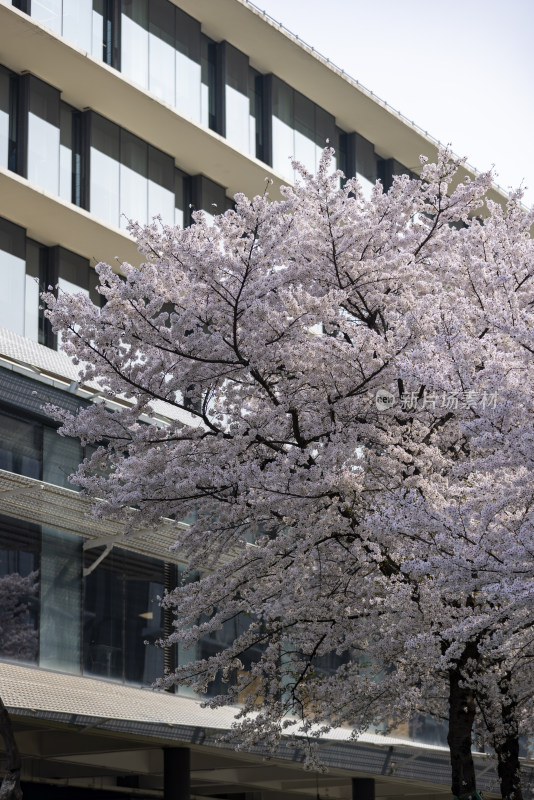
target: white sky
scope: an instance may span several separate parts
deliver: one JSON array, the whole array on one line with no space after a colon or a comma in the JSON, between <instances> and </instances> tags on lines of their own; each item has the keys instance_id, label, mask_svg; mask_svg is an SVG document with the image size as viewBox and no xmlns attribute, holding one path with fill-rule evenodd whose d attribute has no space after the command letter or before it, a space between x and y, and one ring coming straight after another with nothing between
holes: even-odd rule
<instances>
[{"instance_id":1,"label":"white sky","mask_svg":"<svg viewBox=\"0 0 534 800\"><path fill-rule=\"evenodd\" d=\"M253 0L255 4L407 117L442 142L451 143L454 150L481 171L495 165L496 181L507 190L521 185L529 186L524 199L526 205L534 205L534 0L339 0Z\"/></svg>"}]
</instances>

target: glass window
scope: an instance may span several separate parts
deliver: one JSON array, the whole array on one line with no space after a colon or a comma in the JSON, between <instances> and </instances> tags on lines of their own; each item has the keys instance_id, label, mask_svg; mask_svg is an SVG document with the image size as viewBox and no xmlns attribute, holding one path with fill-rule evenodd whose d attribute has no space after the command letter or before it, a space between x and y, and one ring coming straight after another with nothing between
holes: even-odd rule
<instances>
[{"instance_id":1,"label":"glass window","mask_svg":"<svg viewBox=\"0 0 534 800\"><path fill-rule=\"evenodd\" d=\"M377 168L378 176L382 181L385 191L388 191L392 184L395 176L407 175L412 179L417 176L407 167L393 158L389 159L377 159Z\"/></svg>"},{"instance_id":2,"label":"glass window","mask_svg":"<svg viewBox=\"0 0 534 800\"><path fill-rule=\"evenodd\" d=\"M88 52L92 51L93 0L63 0L63 6L62 35L74 44ZM101 59L101 46L99 56Z\"/></svg>"},{"instance_id":3,"label":"glass window","mask_svg":"<svg viewBox=\"0 0 534 800\"><path fill-rule=\"evenodd\" d=\"M44 309L39 308L40 304L39 293L42 287L48 285L46 277L47 248L34 240L26 239L26 286L25 309L25 337L46 345L45 324L52 335L50 323L44 318Z\"/></svg>"},{"instance_id":4,"label":"glass window","mask_svg":"<svg viewBox=\"0 0 534 800\"><path fill-rule=\"evenodd\" d=\"M64 248L57 246L49 249L49 272L48 276L52 283L58 285L60 291L66 293L81 293L93 300L96 304L100 306L100 296L92 285L96 283L96 276L89 267L89 262L84 258ZM61 342L61 334L57 334L57 347L60 348ZM94 280L89 282L92 275Z\"/></svg>"},{"instance_id":5,"label":"glass window","mask_svg":"<svg viewBox=\"0 0 534 800\"><path fill-rule=\"evenodd\" d=\"M335 146L336 152L336 160L337 168L341 170L346 178L349 177L348 171L347 134L341 129L336 127L336 142ZM342 179L341 186L344 182Z\"/></svg>"},{"instance_id":6,"label":"glass window","mask_svg":"<svg viewBox=\"0 0 534 800\"><path fill-rule=\"evenodd\" d=\"M356 151L356 171L360 177L374 185L377 179L377 161L374 146L372 143L357 133L354 134Z\"/></svg>"},{"instance_id":7,"label":"glass window","mask_svg":"<svg viewBox=\"0 0 534 800\"><path fill-rule=\"evenodd\" d=\"M199 175L191 178L192 188L192 205L195 210L204 210L210 219L214 216L223 213L226 209L225 188L203 176Z\"/></svg>"},{"instance_id":8,"label":"glass window","mask_svg":"<svg viewBox=\"0 0 534 800\"><path fill-rule=\"evenodd\" d=\"M123 576L116 568L113 551L92 571L85 577L84 584L83 619L83 667L85 673L123 680L124 630L123 589ZM84 552L83 559L84 571L87 571L103 551L103 548L95 548Z\"/></svg>"},{"instance_id":9,"label":"glass window","mask_svg":"<svg viewBox=\"0 0 534 800\"><path fill-rule=\"evenodd\" d=\"M54 31L61 35L62 21L62 0L32 0L31 5L31 16L35 19Z\"/></svg>"},{"instance_id":10,"label":"glass window","mask_svg":"<svg viewBox=\"0 0 534 800\"><path fill-rule=\"evenodd\" d=\"M259 159L263 159L263 76L254 69L249 68L249 131L250 151L252 155Z\"/></svg>"},{"instance_id":11,"label":"glass window","mask_svg":"<svg viewBox=\"0 0 534 800\"><path fill-rule=\"evenodd\" d=\"M173 106L175 101L175 6L167 0L151 0L149 6L149 90L165 101Z\"/></svg>"},{"instance_id":12,"label":"glass window","mask_svg":"<svg viewBox=\"0 0 534 800\"><path fill-rule=\"evenodd\" d=\"M130 220L146 223L148 212L147 204L148 200L147 181L147 143L125 130L121 128L120 137L120 153L121 157L120 170L120 227L126 228Z\"/></svg>"},{"instance_id":13,"label":"glass window","mask_svg":"<svg viewBox=\"0 0 534 800\"><path fill-rule=\"evenodd\" d=\"M59 177L59 194L61 198L69 202L72 202L73 170L74 165L73 152L73 109L64 103L60 103L60 145L59 168L60 172Z\"/></svg>"},{"instance_id":14,"label":"glass window","mask_svg":"<svg viewBox=\"0 0 534 800\"><path fill-rule=\"evenodd\" d=\"M191 118L197 122L201 122L201 28L199 23L180 9L176 7L176 33L175 37L176 47L176 97L175 104L179 112ZM207 109L207 84L206 84L204 103ZM202 118L203 124L209 125Z\"/></svg>"},{"instance_id":15,"label":"glass window","mask_svg":"<svg viewBox=\"0 0 534 800\"><path fill-rule=\"evenodd\" d=\"M337 133L335 123L335 118L319 106L315 105L315 145L316 149L315 158L315 171L318 168L323 149L328 146L333 147L337 150ZM332 171L337 168L335 160L332 166Z\"/></svg>"},{"instance_id":16,"label":"glass window","mask_svg":"<svg viewBox=\"0 0 534 800\"><path fill-rule=\"evenodd\" d=\"M26 288L25 265L25 233L24 229L6 220L0 220L0 280L2 287L0 294L0 325L20 335L24 335L25 329L25 298Z\"/></svg>"},{"instance_id":17,"label":"glass window","mask_svg":"<svg viewBox=\"0 0 534 800\"><path fill-rule=\"evenodd\" d=\"M217 130L216 86L216 44L206 36L201 35L201 123L213 130Z\"/></svg>"},{"instance_id":18,"label":"glass window","mask_svg":"<svg viewBox=\"0 0 534 800\"><path fill-rule=\"evenodd\" d=\"M55 282L59 281L61 290L71 293L82 292L87 295L89 294L89 281L90 273L89 262L81 256L61 247L54 247L53 258L56 262L56 273Z\"/></svg>"},{"instance_id":19,"label":"glass window","mask_svg":"<svg viewBox=\"0 0 534 800\"><path fill-rule=\"evenodd\" d=\"M305 96L295 91L294 94L294 128L295 132L294 149L294 156L299 161L311 172L315 172L316 157L315 136L315 104Z\"/></svg>"},{"instance_id":20,"label":"glass window","mask_svg":"<svg viewBox=\"0 0 534 800\"><path fill-rule=\"evenodd\" d=\"M40 643L39 663L41 667L79 674L81 666L81 611L82 589L81 567L82 553L82 541L79 537L43 526L42 531L41 556Z\"/></svg>"},{"instance_id":21,"label":"glass window","mask_svg":"<svg viewBox=\"0 0 534 800\"><path fill-rule=\"evenodd\" d=\"M150 222L154 216L161 215L164 224L173 225L175 210L174 163L172 157L150 146L148 150L149 163L148 168L148 221Z\"/></svg>"},{"instance_id":22,"label":"glass window","mask_svg":"<svg viewBox=\"0 0 534 800\"><path fill-rule=\"evenodd\" d=\"M69 475L76 471L83 458L83 452L80 442L74 438L60 436L55 428L45 426L43 430L43 468L42 477L43 481L66 488L73 489L79 488L69 482Z\"/></svg>"},{"instance_id":23,"label":"glass window","mask_svg":"<svg viewBox=\"0 0 534 800\"><path fill-rule=\"evenodd\" d=\"M0 515L0 629L2 633L0 640L0 656L20 661L36 663L38 650L38 602L39 530L37 526Z\"/></svg>"},{"instance_id":24,"label":"glass window","mask_svg":"<svg viewBox=\"0 0 534 800\"><path fill-rule=\"evenodd\" d=\"M10 124L10 74L0 66L0 167L8 168L8 163Z\"/></svg>"},{"instance_id":25,"label":"glass window","mask_svg":"<svg viewBox=\"0 0 534 800\"><path fill-rule=\"evenodd\" d=\"M58 90L46 84L33 76L28 76L29 94L27 168L27 178L33 183L57 195L59 191L60 115L60 94Z\"/></svg>"},{"instance_id":26,"label":"glass window","mask_svg":"<svg viewBox=\"0 0 534 800\"><path fill-rule=\"evenodd\" d=\"M254 153L255 145L255 134L251 140L250 121L249 80L249 61L247 56L226 42L220 45L224 62L223 73L225 77L225 136L231 143L246 153Z\"/></svg>"},{"instance_id":27,"label":"glass window","mask_svg":"<svg viewBox=\"0 0 534 800\"><path fill-rule=\"evenodd\" d=\"M25 274L25 303L24 336L29 339L36 342L39 341L39 316L40 290L38 280L30 274Z\"/></svg>"},{"instance_id":28,"label":"glass window","mask_svg":"<svg viewBox=\"0 0 534 800\"><path fill-rule=\"evenodd\" d=\"M159 605L158 598L163 595L164 582L163 563L155 560L129 553L126 558L125 581L125 681L141 684L151 683L163 674L163 649L154 645L162 638L164 631L163 609Z\"/></svg>"},{"instance_id":29,"label":"glass window","mask_svg":"<svg viewBox=\"0 0 534 800\"><path fill-rule=\"evenodd\" d=\"M272 83L272 166L275 171L293 181L293 171L290 160L294 153L293 108L293 89L273 75Z\"/></svg>"},{"instance_id":30,"label":"glass window","mask_svg":"<svg viewBox=\"0 0 534 800\"><path fill-rule=\"evenodd\" d=\"M157 598L163 594L163 563L116 548L88 575L87 571L101 553L101 547L85 551L84 562L86 573L84 584L84 629L83 658L84 672L141 684L150 683L163 674L163 649L145 644L146 640L152 644L163 636L163 616Z\"/></svg>"},{"instance_id":31,"label":"glass window","mask_svg":"<svg viewBox=\"0 0 534 800\"><path fill-rule=\"evenodd\" d=\"M190 212L189 205L191 201L189 188L190 186L190 180L188 175L175 167L174 176L175 174L175 207L174 224L181 228L186 227L189 223Z\"/></svg>"},{"instance_id":32,"label":"glass window","mask_svg":"<svg viewBox=\"0 0 534 800\"><path fill-rule=\"evenodd\" d=\"M90 152L90 191L89 210L108 223L119 226L119 184L120 174L119 151L119 127L113 123L98 115L91 113Z\"/></svg>"},{"instance_id":33,"label":"glass window","mask_svg":"<svg viewBox=\"0 0 534 800\"><path fill-rule=\"evenodd\" d=\"M430 715L417 714L409 720L408 726L408 734L410 738L416 741L438 746L447 747L447 722L430 716ZM392 735L397 735L395 730Z\"/></svg>"},{"instance_id":34,"label":"glass window","mask_svg":"<svg viewBox=\"0 0 534 800\"><path fill-rule=\"evenodd\" d=\"M123 0L121 16L121 71L131 80L144 88L148 88L148 11L147 0Z\"/></svg>"},{"instance_id":35,"label":"glass window","mask_svg":"<svg viewBox=\"0 0 534 800\"><path fill-rule=\"evenodd\" d=\"M39 480L41 476L42 427L39 423L19 419L0 412L0 468L18 474Z\"/></svg>"},{"instance_id":36,"label":"glass window","mask_svg":"<svg viewBox=\"0 0 534 800\"><path fill-rule=\"evenodd\" d=\"M103 59L104 31L104 0L93 0L92 5L92 11L91 30L92 34L91 47L91 52L94 57L99 59Z\"/></svg>"}]
</instances>

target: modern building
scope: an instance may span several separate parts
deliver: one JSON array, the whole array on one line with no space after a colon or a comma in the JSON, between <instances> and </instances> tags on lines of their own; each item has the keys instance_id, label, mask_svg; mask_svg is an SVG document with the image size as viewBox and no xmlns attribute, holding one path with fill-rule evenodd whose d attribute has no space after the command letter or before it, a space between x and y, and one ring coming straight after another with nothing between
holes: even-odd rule
<instances>
[{"instance_id":1,"label":"modern building","mask_svg":"<svg viewBox=\"0 0 534 800\"><path fill-rule=\"evenodd\" d=\"M79 443L59 437L41 406L48 401L70 410L101 400L96 387L79 385L75 368L61 351L39 307L39 289L58 284L64 291L83 290L96 301L94 266L98 261L139 263L137 248L125 228L129 218L146 222L158 213L166 223L189 225L191 208L222 211L231 206L233 193L261 194L266 177L273 180L272 195L294 178L289 158L294 155L313 171L326 140L335 145L338 163L347 175L357 174L366 190L380 177L387 190L395 174L418 169L419 154L435 155L437 143L245 0L0 0L0 509L0 694L11 714L22 759L25 798L91 798L277 800L324 798L395 799L450 797L448 755L440 726L423 720L384 738L374 731L353 743L345 730L335 731L320 744L328 774L317 775L302 771L303 748L284 744L275 758L260 749L237 751L217 739L231 724L233 711L210 711L185 692L155 693L149 687L158 674L192 654L166 651L152 645L171 625L156 601L165 587L177 584L180 560L169 551L173 531L141 532L125 541L120 523L94 523L87 515L88 506L66 479L85 453ZM199 657L217 651L236 631L229 629L199 645ZM480 755L481 786L490 792L496 785L492 763ZM162 405L154 410L164 420L170 411Z\"/></svg>"}]
</instances>

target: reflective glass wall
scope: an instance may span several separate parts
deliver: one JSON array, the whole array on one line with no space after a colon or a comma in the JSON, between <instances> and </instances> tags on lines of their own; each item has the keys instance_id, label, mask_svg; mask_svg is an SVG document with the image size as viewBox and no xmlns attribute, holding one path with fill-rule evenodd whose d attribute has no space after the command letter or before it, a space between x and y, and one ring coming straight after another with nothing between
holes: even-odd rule
<instances>
[{"instance_id":1,"label":"reflective glass wall","mask_svg":"<svg viewBox=\"0 0 534 800\"><path fill-rule=\"evenodd\" d=\"M40 551L39 530L37 526L0 516L0 657L25 662L36 663L38 659L39 629L39 569Z\"/></svg>"},{"instance_id":2,"label":"reflective glass wall","mask_svg":"<svg viewBox=\"0 0 534 800\"><path fill-rule=\"evenodd\" d=\"M264 91L269 112L265 119L266 143L266 158L276 171L290 180L294 180L294 173L291 162L292 157L301 162L308 171L316 172L320 155L327 143L334 145L336 141L336 131L335 118L273 74L264 78Z\"/></svg>"},{"instance_id":3,"label":"reflective glass wall","mask_svg":"<svg viewBox=\"0 0 534 800\"><path fill-rule=\"evenodd\" d=\"M346 133L340 132L339 138L340 150L343 159L340 166L346 177L357 177L365 197L369 198L378 177L378 160L372 143L357 133Z\"/></svg>"},{"instance_id":4,"label":"reflective glass wall","mask_svg":"<svg viewBox=\"0 0 534 800\"><path fill-rule=\"evenodd\" d=\"M0 277L6 290L0 296L0 326L33 340L52 347L58 346L55 338L39 307L39 292L49 285L59 285L61 290L69 292L84 292L99 306L101 297L96 291L97 278L95 272L90 268L88 260L60 247L47 247L26 237L26 230L0 217Z\"/></svg>"},{"instance_id":5,"label":"reflective glass wall","mask_svg":"<svg viewBox=\"0 0 534 800\"><path fill-rule=\"evenodd\" d=\"M2 67L0 67L0 167L4 168L8 168L9 139L10 137L10 116L11 93L10 89L11 85L11 73Z\"/></svg>"},{"instance_id":6,"label":"reflective glass wall","mask_svg":"<svg viewBox=\"0 0 534 800\"><path fill-rule=\"evenodd\" d=\"M102 548L83 550L83 539L75 535L0 515L0 658L26 663L34 663L44 668L77 674L81 673L138 685L151 684L164 673L163 649L154 644L164 635L163 614L158 599L163 593L164 562L116 548L97 565Z\"/></svg>"},{"instance_id":7,"label":"reflective glass wall","mask_svg":"<svg viewBox=\"0 0 534 800\"><path fill-rule=\"evenodd\" d=\"M89 133L89 146L88 165L89 180L86 208L107 223L125 228L130 220L146 223L159 214L164 224L175 224L175 182L174 161L172 157L153 147L126 130L93 112L87 112L85 119Z\"/></svg>"},{"instance_id":8,"label":"reflective glass wall","mask_svg":"<svg viewBox=\"0 0 534 800\"><path fill-rule=\"evenodd\" d=\"M163 595L163 562L116 548L96 567L91 569L104 548L88 549L84 555L83 657L83 668L85 673L137 684L151 683L164 673L163 649L154 645L163 635L163 612L157 598Z\"/></svg>"},{"instance_id":9,"label":"reflective glass wall","mask_svg":"<svg viewBox=\"0 0 534 800\"><path fill-rule=\"evenodd\" d=\"M190 223L191 192L188 175L174 166L174 158L124 129L92 111L81 112L62 101L58 90L31 75L18 76L0 67L0 166L11 169L28 178L32 183L65 200L88 209L106 223L125 228L131 218L144 224L160 215L164 224L176 224L182 227ZM36 339L37 331L25 333L23 323L14 326L10 316L19 316L22 276L21 266L9 268L7 264L6 250L0 257L0 273L8 269L16 303L10 304L5 297L6 311L2 316L4 326ZM22 258L16 248L8 251L16 258ZM225 211L225 202L221 202L218 209ZM43 285L54 284L58 281L44 281Z\"/></svg>"},{"instance_id":10,"label":"reflective glass wall","mask_svg":"<svg viewBox=\"0 0 534 800\"><path fill-rule=\"evenodd\" d=\"M378 160L371 144L356 133L342 134L353 138L353 142L341 142L336 132L334 116L274 75L262 75L250 66L249 56L227 42L214 42L202 32L200 23L168 0L29 0L24 6L34 18L88 52L120 70L129 79L191 119L223 135L242 152L263 160L289 181L295 177L289 160L296 157L310 172L316 170L320 153L328 142L339 151L345 149L338 161L348 176L357 175L367 197L376 181ZM58 113L58 97L34 83L29 99L29 173L44 187L68 197L69 151L75 149L65 109ZM120 218L120 190L112 167L111 174L115 184L106 191L99 176L93 177L93 188L102 187L103 194L97 214L107 220ZM123 185L127 188L129 178L136 187L147 178L146 156L131 144L131 154L123 156L127 171L123 176ZM8 80L0 72L0 165L6 163L6 141L8 137ZM385 189L389 188L393 175L409 171L391 158L378 167ZM149 201L143 196L133 210L142 218ZM167 195L162 193L163 216L168 218ZM58 160L56 154L58 134L63 148ZM50 162L42 157L46 149L53 154ZM111 153L113 146L110 142L102 154ZM74 188L70 194L74 202L78 202ZM59 189L55 186L60 168Z\"/></svg>"},{"instance_id":11,"label":"reflective glass wall","mask_svg":"<svg viewBox=\"0 0 534 800\"><path fill-rule=\"evenodd\" d=\"M167 0L123 0L121 7L121 71L132 81L151 92L186 116L209 127L216 128L215 115L213 111L215 86L211 70L210 40L202 36L200 23Z\"/></svg>"},{"instance_id":12,"label":"reflective glass wall","mask_svg":"<svg viewBox=\"0 0 534 800\"><path fill-rule=\"evenodd\" d=\"M58 34L67 38L70 42L100 59L103 57L104 24L104 10L105 0L31 0L30 12L32 17Z\"/></svg>"},{"instance_id":13,"label":"reflective glass wall","mask_svg":"<svg viewBox=\"0 0 534 800\"><path fill-rule=\"evenodd\" d=\"M0 295L0 325L21 335L30 335L35 332L31 329L26 334L26 305L32 298L32 287L31 282L27 280L25 254L25 233L24 229L6 220L0 219L0 279L3 289ZM38 301L35 306L35 318L38 313Z\"/></svg>"}]
</instances>

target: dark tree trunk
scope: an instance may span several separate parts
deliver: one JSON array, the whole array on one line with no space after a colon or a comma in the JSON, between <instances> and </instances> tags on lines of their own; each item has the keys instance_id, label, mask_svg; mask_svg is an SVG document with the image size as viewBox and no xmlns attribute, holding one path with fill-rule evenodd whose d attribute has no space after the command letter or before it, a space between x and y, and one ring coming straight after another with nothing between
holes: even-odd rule
<instances>
[{"instance_id":1,"label":"dark tree trunk","mask_svg":"<svg viewBox=\"0 0 534 800\"><path fill-rule=\"evenodd\" d=\"M452 779L452 791L454 796L458 798L467 798L471 792L476 792L476 780L474 764L471 751L472 745L472 734L475 715L475 702L472 690L461 685L463 681L461 668L470 656L467 648L459 664L449 669L449 714L448 741L450 752Z\"/></svg>"},{"instance_id":2,"label":"dark tree trunk","mask_svg":"<svg viewBox=\"0 0 534 800\"><path fill-rule=\"evenodd\" d=\"M509 735L495 747L498 759L498 773L500 784L502 800L523 800L520 779L519 742L517 735Z\"/></svg>"},{"instance_id":3,"label":"dark tree trunk","mask_svg":"<svg viewBox=\"0 0 534 800\"><path fill-rule=\"evenodd\" d=\"M494 746L498 760L498 774L500 783L502 800L523 800L520 779L519 744L519 735L516 711L516 702L510 695L510 674L508 673L501 680L499 684L502 698L501 713L502 722L506 737L498 739L494 736Z\"/></svg>"},{"instance_id":4,"label":"dark tree trunk","mask_svg":"<svg viewBox=\"0 0 534 800\"><path fill-rule=\"evenodd\" d=\"M4 741L7 759L7 766L6 773L0 787L0 800L22 800L23 796L20 784L21 760L14 736L10 717L0 697L0 734Z\"/></svg>"}]
</instances>

